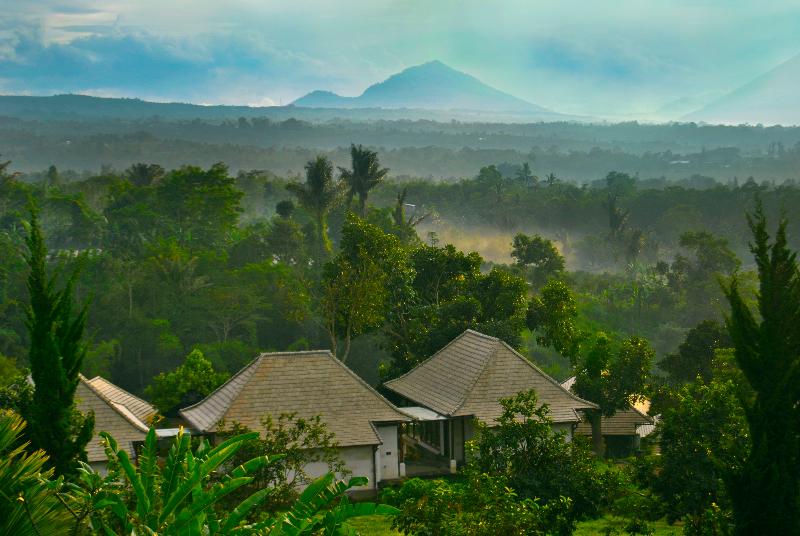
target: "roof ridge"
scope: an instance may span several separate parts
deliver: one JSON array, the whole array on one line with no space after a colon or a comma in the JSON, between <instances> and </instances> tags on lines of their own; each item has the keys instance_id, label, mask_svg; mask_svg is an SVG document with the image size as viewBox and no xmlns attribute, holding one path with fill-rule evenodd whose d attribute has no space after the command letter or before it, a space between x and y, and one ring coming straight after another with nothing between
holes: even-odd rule
<instances>
[{"instance_id":1,"label":"roof ridge","mask_svg":"<svg viewBox=\"0 0 800 536\"><path fill-rule=\"evenodd\" d=\"M456 406L450 414L453 415L465 404L467 399L479 381L487 370L487 366L496 355L499 348L498 342L503 342L496 338L487 336L485 336L495 341L492 352L484 359L480 370L469 388L464 391L464 394L461 400ZM481 335L484 335L474 331L472 330L468 330Z\"/></svg>"},{"instance_id":2,"label":"roof ridge","mask_svg":"<svg viewBox=\"0 0 800 536\"><path fill-rule=\"evenodd\" d=\"M566 389L556 380L542 370L529 359L524 356L504 341L500 340L501 344L507 348L516 356L539 373L550 382L555 385L573 399L588 404L595 409L599 407L594 403L579 397L570 391Z\"/></svg>"},{"instance_id":3,"label":"roof ridge","mask_svg":"<svg viewBox=\"0 0 800 536\"><path fill-rule=\"evenodd\" d=\"M489 337L469 328L451 340L444 346L429 357L422 361L418 364L402 375L387 381L383 383L386 385L395 382L407 376L424 365L431 361L437 356L465 336L468 332L477 334L485 337Z\"/></svg>"},{"instance_id":4,"label":"roof ridge","mask_svg":"<svg viewBox=\"0 0 800 536\"><path fill-rule=\"evenodd\" d=\"M88 380L88 384L98 379L106 383L114 389L121 391L125 394L137 400L146 404L154 409L154 411L157 411L152 403L138 396L133 394L121 387L107 379L97 374L96 376Z\"/></svg>"},{"instance_id":5,"label":"roof ridge","mask_svg":"<svg viewBox=\"0 0 800 536\"><path fill-rule=\"evenodd\" d=\"M340 360L329 350L323 351L328 354L334 362L340 366L363 386L367 388L367 390L371 392L375 395L395 413L403 417L404 420L408 419L399 409L370 385L362 378Z\"/></svg>"},{"instance_id":6,"label":"roof ridge","mask_svg":"<svg viewBox=\"0 0 800 536\"><path fill-rule=\"evenodd\" d=\"M233 375L220 385L213 391L199 401L191 405L179 410L179 414L185 417L184 412L190 410L194 409L205 403L226 386L237 378L256 365L265 354L264 352L255 357L247 366L241 368L237 373ZM242 386L236 392L237 396L241 390ZM223 417L227 411L226 407Z\"/></svg>"},{"instance_id":7,"label":"roof ridge","mask_svg":"<svg viewBox=\"0 0 800 536\"><path fill-rule=\"evenodd\" d=\"M115 402L109 399L101 393L81 374L79 377L81 382L96 396L129 423L144 432L148 432L149 428L147 425L133 415L128 408L121 404ZM117 405L124 407L135 419L135 421L119 409Z\"/></svg>"}]
</instances>

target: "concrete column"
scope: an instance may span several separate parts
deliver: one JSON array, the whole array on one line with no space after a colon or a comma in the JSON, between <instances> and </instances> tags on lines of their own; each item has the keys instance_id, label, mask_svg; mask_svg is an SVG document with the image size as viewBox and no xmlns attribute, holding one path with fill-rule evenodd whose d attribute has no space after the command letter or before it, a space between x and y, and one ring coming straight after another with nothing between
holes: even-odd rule
<instances>
[{"instance_id":1,"label":"concrete column","mask_svg":"<svg viewBox=\"0 0 800 536\"><path fill-rule=\"evenodd\" d=\"M456 474L457 472L457 461L454 459L450 459L450 473L452 474Z\"/></svg>"},{"instance_id":2,"label":"concrete column","mask_svg":"<svg viewBox=\"0 0 800 536\"><path fill-rule=\"evenodd\" d=\"M399 465L399 474L400 478L405 478L406 476L406 464L403 462L402 461Z\"/></svg>"}]
</instances>

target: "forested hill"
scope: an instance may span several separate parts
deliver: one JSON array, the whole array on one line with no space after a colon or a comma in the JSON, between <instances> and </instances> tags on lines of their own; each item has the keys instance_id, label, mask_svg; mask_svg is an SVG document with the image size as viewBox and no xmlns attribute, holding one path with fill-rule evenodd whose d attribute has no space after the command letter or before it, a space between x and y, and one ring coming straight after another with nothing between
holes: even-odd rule
<instances>
[{"instance_id":1,"label":"forested hill","mask_svg":"<svg viewBox=\"0 0 800 536\"><path fill-rule=\"evenodd\" d=\"M637 175L643 179L685 180L695 176L712 177L722 183L752 176L758 181L781 182L798 177L800 128L677 124L655 125L634 123L588 124L569 122L539 123L499 123L402 119L332 119L338 114L367 114L365 110L328 110L329 120L303 114L319 114L319 110L289 107L276 108L210 107L76 96L50 97L0 97L0 153L13 161L18 171L38 172L52 165L65 169L98 171L103 166L121 169L144 160L170 168L190 162L207 166L223 160L234 170L263 169L280 175L302 173L304 164L318 151L325 151L338 166L346 164L350 142L378 149L394 175L440 179L470 177L487 164L518 166L527 161L538 175L553 173L570 182L591 182L611 168Z\"/></svg>"},{"instance_id":2,"label":"forested hill","mask_svg":"<svg viewBox=\"0 0 800 536\"><path fill-rule=\"evenodd\" d=\"M255 117L282 120L293 118L316 122L340 119L361 121L388 120L427 120L449 121L453 120L526 123L543 120L543 113L537 110L490 111L484 110L434 110L410 107L402 108L382 108L375 106L365 106L351 109L328 105L323 102L314 107L289 105L267 106L204 105L173 102L167 103L153 102L130 98L111 98L72 94L49 96L34 96L0 95L0 116L40 120L61 119L95 120L100 119L141 119L155 117L165 120L192 120L196 119L210 121ZM549 112L546 117L551 120L562 118Z\"/></svg>"}]
</instances>

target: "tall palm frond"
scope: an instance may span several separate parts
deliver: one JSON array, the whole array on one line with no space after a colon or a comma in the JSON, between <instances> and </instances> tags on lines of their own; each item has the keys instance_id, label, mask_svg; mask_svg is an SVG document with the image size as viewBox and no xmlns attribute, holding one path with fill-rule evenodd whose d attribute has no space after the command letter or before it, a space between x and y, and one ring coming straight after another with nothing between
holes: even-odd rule
<instances>
[{"instance_id":1,"label":"tall palm frond","mask_svg":"<svg viewBox=\"0 0 800 536\"><path fill-rule=\"evenodd\" d=\"M359 201L359 213L363 218L366 214L366 203L369 191L383 181L389 172L389 168L381 168L377 153L365 148L361 145L353 145L351 147L351 169L339 168L342 181L346 184L347 188L348 203L352 203L353 198L357 196Z\"/></svg>"}]
</instances>

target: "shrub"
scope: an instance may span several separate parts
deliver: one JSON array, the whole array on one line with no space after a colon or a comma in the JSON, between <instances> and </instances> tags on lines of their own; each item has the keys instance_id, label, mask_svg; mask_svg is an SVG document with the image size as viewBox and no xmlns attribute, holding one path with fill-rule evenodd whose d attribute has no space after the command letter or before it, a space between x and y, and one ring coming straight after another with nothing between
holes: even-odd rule
<instances>
[{"instance_id":1,"label":"shrub","mask_svg":"<svg viewBox=\"0 0 800 536\"><path fill-rule=\"evenodd\" d=\"M567 496L570 500L570 517L575 520L598 515L609 506L620 492L622 481L618 470L597 460L583 439L577 437L571 442L567 442L563 433L554 433L548 407L544 405L539 406L534 392L530 390L502 400L503 412L494 428L479 423L479 433L473 444L472 463L477 471L505 477L509 485L522 498L538 498L544 505Z\"/></svg>"},{"instance_id":2,"label":"shrub","mask_svg":"<svg viewBox=\"0 0 800 536\"><path fill-rule=\"evenodd\" d=\"M430 480L412 479L396 490L386 490L382 498L401 509L393 523L394 528L406 534L434 536L462 535L477 536L492 536L500 534L539 535L571 535L575 523L569 518L570 500L563 497L546 505L534 499L520 499L503 478L479 473L469 473L463 482L449 482L442 480Z\"/></svg>"}]
</instances>

